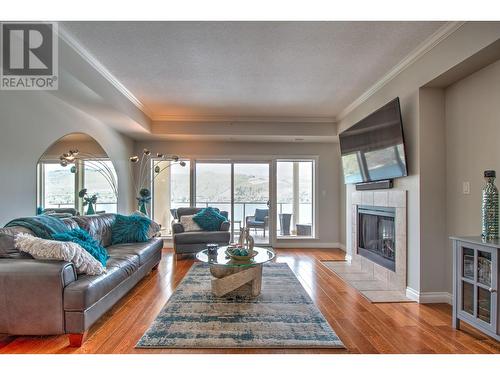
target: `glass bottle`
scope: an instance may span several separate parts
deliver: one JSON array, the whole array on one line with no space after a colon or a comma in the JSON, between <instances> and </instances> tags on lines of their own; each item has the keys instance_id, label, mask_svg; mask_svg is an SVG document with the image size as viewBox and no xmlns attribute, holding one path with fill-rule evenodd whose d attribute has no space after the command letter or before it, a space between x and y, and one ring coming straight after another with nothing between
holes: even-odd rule
<instances>
[{"instance_id":1,"label":"glass bottle","mask_svg":"<svg viewBox=\"0 0 500 375\"><path fill-rule=\"evenodd\" d=\"M499 230L499 207L498 190L494 183L496 175L495 170L488 170L484 172L484 176L486 183L482 191L482 235L483 239L494 239L498 238Z\"/></svg>"}]
</instances>

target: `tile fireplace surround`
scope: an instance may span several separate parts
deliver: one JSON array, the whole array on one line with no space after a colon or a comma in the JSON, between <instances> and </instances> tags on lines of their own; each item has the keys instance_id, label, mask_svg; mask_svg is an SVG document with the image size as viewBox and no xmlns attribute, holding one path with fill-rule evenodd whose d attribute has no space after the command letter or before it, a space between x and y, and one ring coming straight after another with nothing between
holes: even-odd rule
<instances>
[{"instance_id":1,"label":"tile fireplace surround","mask_svg":"<svg viewBox=\"0 0 500 375\"><path fill-rule=\"evenodd\" d=\"M357 191L353 192L351 201L352 223L351 233L352 239L351 243L352 247L346 256L346 260L359 267L364 272L371 274L383 285L385 290L391 290L405 292L406 288L407 262L407 192L404 190L389 190L385 191ZM395 271L390 270L364 257L357 254L358 238L358 205L368 206L389 207L395 208L395 232L396 246Z\"/></svg>"}]
</instances>

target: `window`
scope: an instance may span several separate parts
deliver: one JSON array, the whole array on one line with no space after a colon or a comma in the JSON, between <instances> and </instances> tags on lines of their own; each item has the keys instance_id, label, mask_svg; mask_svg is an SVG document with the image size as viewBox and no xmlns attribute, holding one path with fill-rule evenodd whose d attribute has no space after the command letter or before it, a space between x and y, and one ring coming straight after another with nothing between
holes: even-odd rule
<instances>
[{"instance_id":1,"label":"window","mask_svg":"<svg viewBox=\"0 0 500 375\"><path fill-rule=\"evenodd\" d=\"M231 218L231 172L232 168L230 162L200 162L196 161L196 195L196 207L209 207L207 206L218 208L219 210L228 212L228 219Z\"/></svg>"},{"instance_id":2,"label":"window","mask_svg":"<svg viewBox=\"0 0 500 375\"><path fill-rule=\"evenodd\" d=\"M95 209L97 211L104 211L108 213L117 213L117 198L110 184L108 171L112 173L116 182L117 178L112 162L108 160L100 160L98 161L88 160L83 161L84 167L84 171L83 175L84 177L83 187L87 188L89 195L97 194L98 198Z\"/></svg>"},{"instance_id":3,"label":"window","mask_svg":"<svg viewBox=\"0 0 500 375\"><path fill-rule=\"evenodd\" d=\"M171 235L171 223L174 217L175 210L180 207L188 207L191 205L190 194L190 160L184 160L186 165L183 167L177 163L173 163L170 161L158 161L152 160L153 165L152 168L156 168L160 172L155 174L153 185L153 197L152 201L153 207L153 219L162 225L162 235Z\"/></svg>"},{"instance_id":4,"label":"window","mask_svg":"<svg viewBox=\"0 0 500 375\"><path fill-rule=\"evenodd\" d=\"M64 167L57 161L44 161L39 163L38 170L38 205L44 209L59 208L74 208L82 214L86 211L82 204L82 200L78 197L78 193L81 189L86 188L90 196L97 194L98 198L95 210L111 213L117 213L117 198L112 186L117 180L116 173L112 163L109 159L89 160L79 160L74 163ZM110 174L114 175L114 181L110 183Z\"/></svg>"},{"instance_id":5,"label":"window","mask_svg":"<svg viewBox=\"0 0 500 375\"><path fill-rule=\"evenodd\" d=\"M70 167L63 167L57 162L42 162L40 165L40 175L41 179L40 184L40 200L39 205L45 208L75 208L75 174L71 173Z\"/></svg>"},{"instance_id":6,"label":"window","mask_svg":"<svg viewBox=\"0 0 500 375\"><path fill-rule=\"evenodd\" d=\"M276 221L277 237L286 237L290 236L303 237L315 237L314 222L314 160L281 160L277 162L276 180L277 192L277 216Z\"/></svg>"}]
</instances>

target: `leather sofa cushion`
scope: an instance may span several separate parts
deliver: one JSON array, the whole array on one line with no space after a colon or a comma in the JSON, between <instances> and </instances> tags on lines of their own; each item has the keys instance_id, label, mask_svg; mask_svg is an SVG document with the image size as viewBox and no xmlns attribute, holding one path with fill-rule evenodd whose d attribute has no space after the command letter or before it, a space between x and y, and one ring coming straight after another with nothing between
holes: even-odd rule
<instances>
[{"instance_id":1,"label":"leather sofa cushion","mask_svg":"<svg viewBox=\"0 0 500 375\"><path fill-rule=\"evenodd\" d=\"M61 219L67 227L71 230L79 228L79 226L77 222L71 218L63 218Z\"/></svg>"},{"instance_id":2,"label":"leather sofa cushion","mask_svg":"<svg viewBox=\"0 0 500 375\"><path fill-rule=\"evenodd\" d=\"M127 253L115 250L109 251L110 255L107 264L107 272L98 276L80 275L76 281L67 286L64 290L64 309L67 311L83 311L90 307L106 295L134 273L139 267L139 256L135 254Z\"/></svg>"},{"instance_id":3,"label":"leather sofa cushion","mask_svg":"<svg viewBox=\"0 0 500 375\"><path fill-rule=\"evenodd\" d=\"M160 238L153 238L147 242L141 243L133 243L121 244L113 245L107 248L108 253L112 256L116 254L126 254L137 255L141 266L146 263L158 253L162 251L163 245L163 240Z\"/></svg>"},{"instance_id":4,"label":"leather sofa cushion","mask_svg":"<svg viewBox=\"0 0 500 375\"><path fill-rule=\"evenodd\" d=\"M13 226L15 227L0 228L0 258L33 258L29 254L19 251L15 246L15 236L20 233L27 233L33 235L32 231L26 228L19 226Z\"/></svg>"},{"instance_id":5,"label":"leather sofa cushion","mask_svg":"<svg viewBox=\"0 0 500 375\"><path fill-rule=\"evenodd\" d=\"M73 220L77 223L79 227L89 232L92 237L100 242L102 246L107 247L111 245L111 240L112 226L115 220L115 214L101 214L99 215L75 216L70 219Z\"/></svg>"},{"instance_id":6,"label":"leather sofa cushion","mask_svg":"<svg viewBox=\"0 0 500 375\"><path fill-rule=\"evenodd\" d=\"M187 232L179 233L174 235L174 240L176 244L189 244L212 243L225 243L229 241L230 233L222 231L217 231L209 232L204 231L200 232Z\"/></svg>"}]
</instances>

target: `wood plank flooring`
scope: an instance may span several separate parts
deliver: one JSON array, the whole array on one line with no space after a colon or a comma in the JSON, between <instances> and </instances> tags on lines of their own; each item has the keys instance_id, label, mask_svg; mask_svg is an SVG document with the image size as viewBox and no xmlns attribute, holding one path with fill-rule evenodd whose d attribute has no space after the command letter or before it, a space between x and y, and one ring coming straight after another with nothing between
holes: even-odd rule
<instances>
[{"instance_id":1,"label":"wood plank flooring","mask_svg":"<svg viewBox=\"0 0 500 375\"><path fill-rule=\"evenodd\" d=\"M277 349L205 349L201 350L145 349L134 349L135 345L157 315L193 263L191 258L176 260L171 249L164 249L164 255L158 271L154 271L143 280L111 310L92 327L82 348L69 348L67 336L31 337L0 337L0 353L227 353L500 353L500 343L463 324L462 330L451 329L451 306L444 304L390 303L384 304L372 304L357 291L345 283L322 264L323 260L342 260L345 254L339 249L278 249L276 261L288 264L325 317L344 343L348 349L303 350Z\"/></svg>"}]
</instances>

